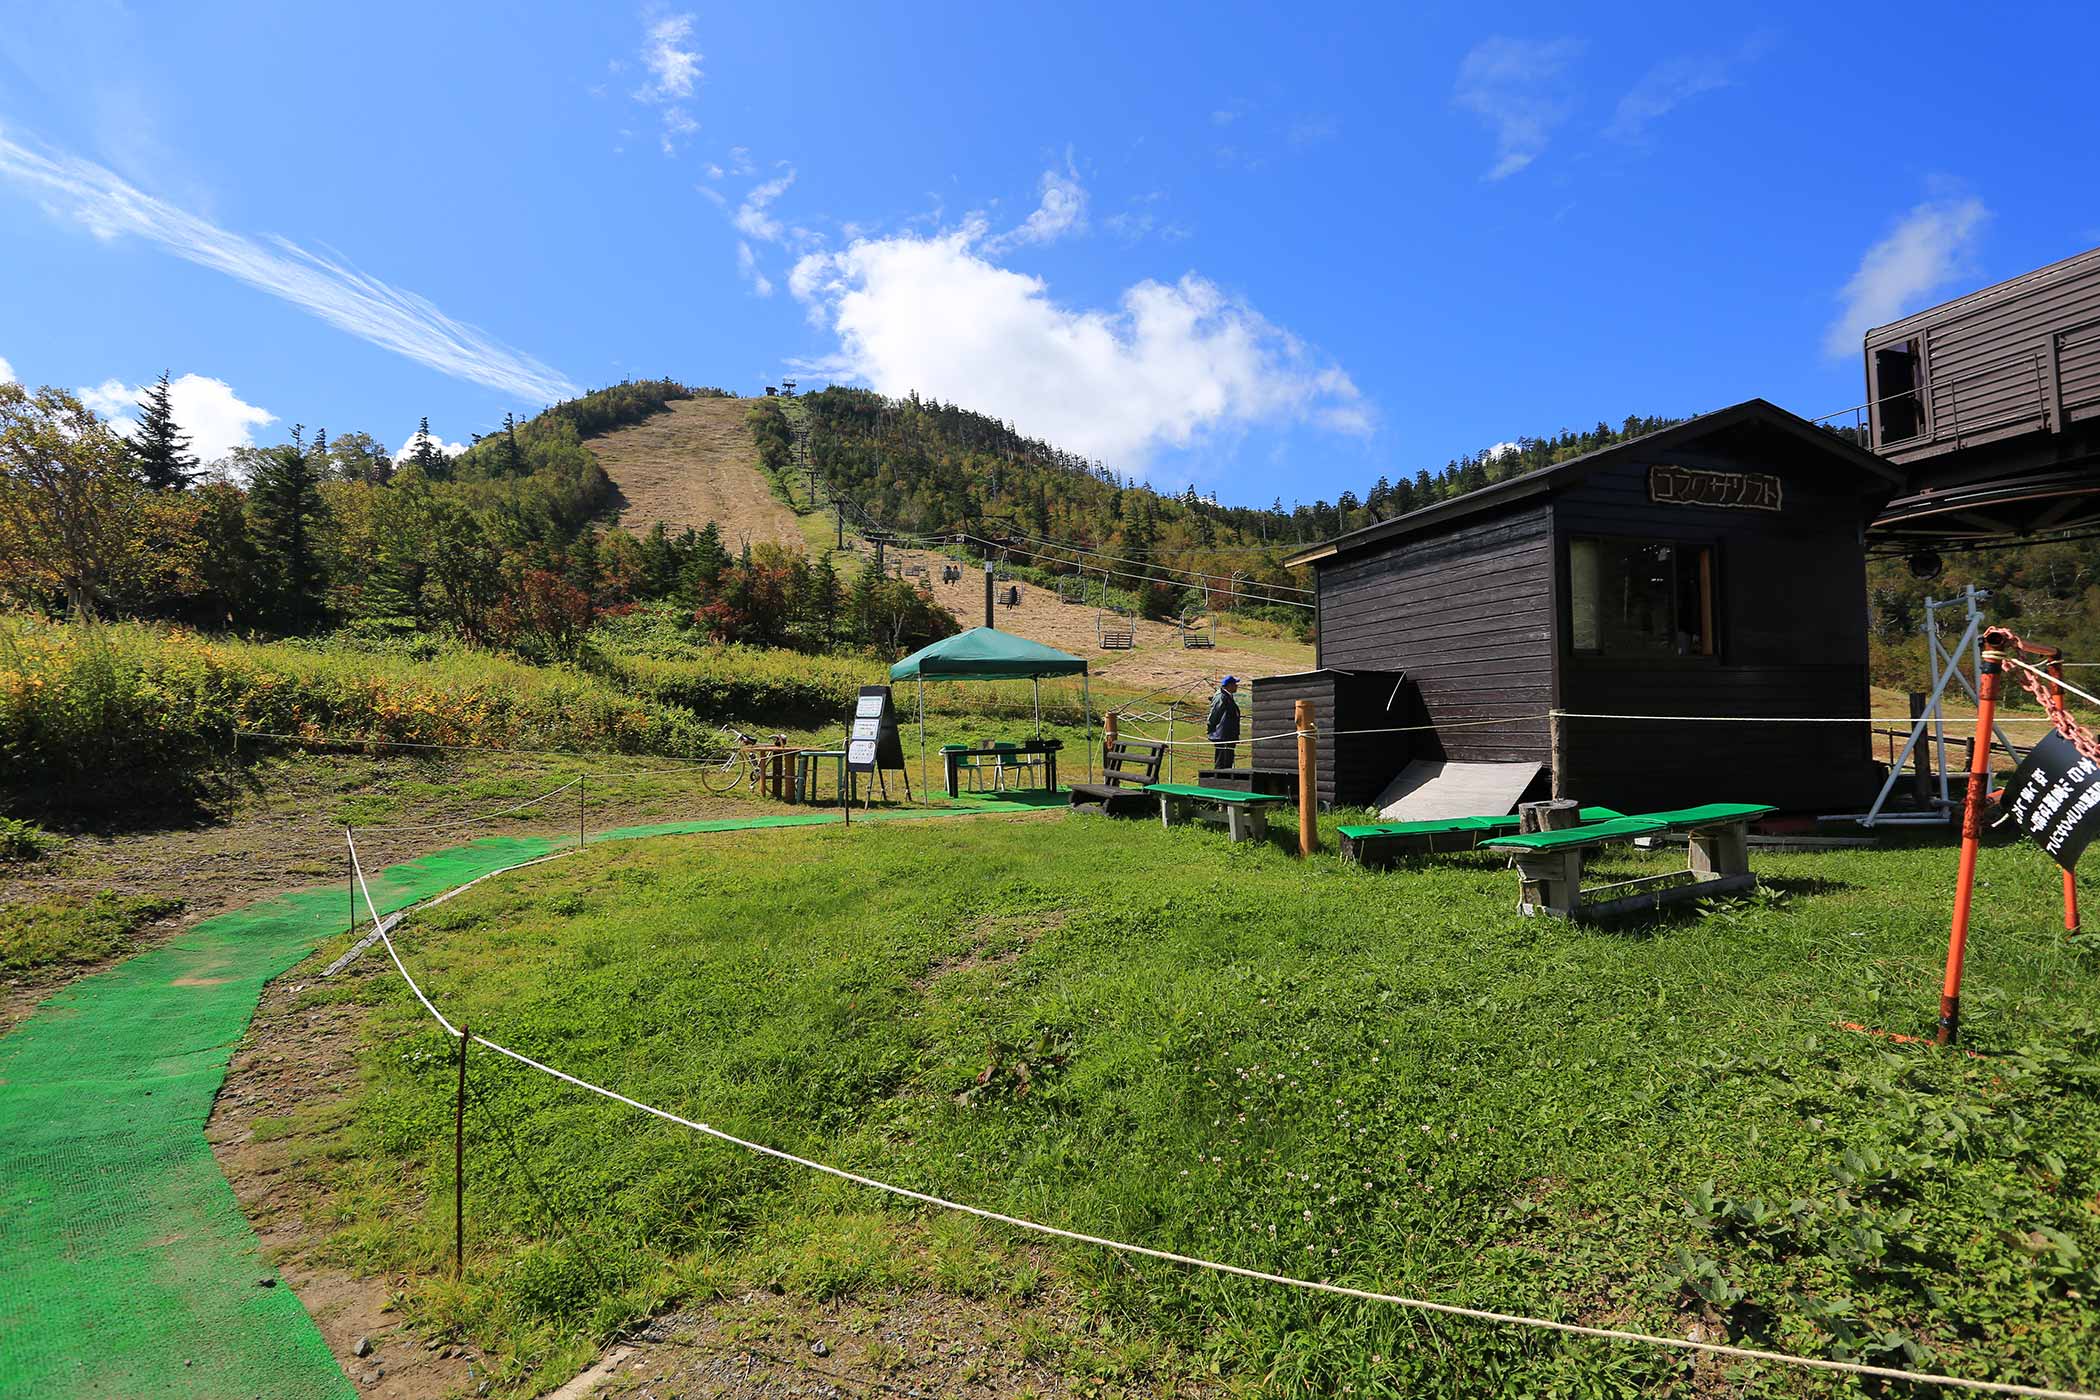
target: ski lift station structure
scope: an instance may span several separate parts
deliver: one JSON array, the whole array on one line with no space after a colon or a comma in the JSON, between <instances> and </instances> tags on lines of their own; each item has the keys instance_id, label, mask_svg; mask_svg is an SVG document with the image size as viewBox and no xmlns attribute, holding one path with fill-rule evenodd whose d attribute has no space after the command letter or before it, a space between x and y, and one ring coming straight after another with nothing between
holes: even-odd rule
<instances>
[{"instance_id":1,"label":"ski lift station structure","mask_svg":"<svg viewBox=\"0 0 2100 1400\"><path fill-rule=\"evenodd\" d=\"M1339 672L1404 673L1425 730L1409 737L1410 758L1533 764L1552 793L1633 811L1729 797L1793 810L1858 812L1890 787L1871 750L1865 569L1868 553L1906 556L1922 577L1939 569L1938 551L1994 543L2100 536L2100 248L1866 332L1863 345L1866 403L1812 422L1758 398L1326 541L1287 560L1315 572L1316 666ZM1932 613L1936 691L1904 754L1942 734L1938 700L1970 683L1981 596L1952 588Z\"/></svg>"}]
</instances>

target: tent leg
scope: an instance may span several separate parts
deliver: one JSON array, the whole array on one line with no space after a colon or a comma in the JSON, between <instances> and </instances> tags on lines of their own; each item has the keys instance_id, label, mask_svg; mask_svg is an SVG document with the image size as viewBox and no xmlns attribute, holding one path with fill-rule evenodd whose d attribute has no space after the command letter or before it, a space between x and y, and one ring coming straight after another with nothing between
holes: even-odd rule
<instances>
[{"instance_id":1,"label":"tent leg","mask_svg":"<svg viewBox=\"0 0 2100 1400\"><path fill-rule=\"evenodd\" d=\"M1035 735L1037 739L1041 739L1040 684L1040 677L1031 677L1033 699Z\"/></svg>"},{"instance_id":2,"label":"tent leg","mask_svg":"<svg viewBox=\"0 0 2100 1400\"><path fill-rule=\"evenodd\" d=\"M927 776L927 759L924 699L924 683L922 675L917 681L918 697L918 724L921 749L921 791L929 791Z\"/></svg>"}]
</instances>

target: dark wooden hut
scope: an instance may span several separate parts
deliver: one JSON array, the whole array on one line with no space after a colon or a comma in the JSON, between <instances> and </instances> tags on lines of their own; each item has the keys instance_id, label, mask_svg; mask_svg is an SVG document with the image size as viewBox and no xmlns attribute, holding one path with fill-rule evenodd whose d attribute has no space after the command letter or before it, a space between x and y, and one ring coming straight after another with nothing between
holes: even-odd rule
<instances>
[{"instance_id":1,"label":"dark wooden hut","mask_svg":"<svg viewBox=\"0 0 2100 1400\"><path fill-rule=\"evenodd\" d=\"M1874 788L1865 724L1757 724L1752 720L1809 716L1856 720L1869 716L1864 528L1898 485L1901 473L1871 452L1761 400L1754 400L1347 534L1295 556L1316 571L1317 665L1342 671L1405 672L1431 732L1413 736L1412 756L1547 764L1554 793L1632 811L1708 801L1765 801L1784 808L1830 810L1865 802ZM1363 777L1373 792L1394 774L1391 769Z\"/></svg>"},{"instance_id":2,"label":"dark wooden hut","mask_svg":"<svg viewBox=\"0 0 2100 1400\"><path fill-rule=\"evenodd\" d=\"M1315 730L1315 776L1318 801L1323 807L1368 805L1411 756L1411 733L1397 732L1423 722L1414 693L1403 674L1378 670L1325 669L1252 679L1248 721L1255 769L1292 775L1293 783L1281 790L1294 792L1299 750L1294 730L1297 700L1311 703Z\"/></svg>"}]
</instances>

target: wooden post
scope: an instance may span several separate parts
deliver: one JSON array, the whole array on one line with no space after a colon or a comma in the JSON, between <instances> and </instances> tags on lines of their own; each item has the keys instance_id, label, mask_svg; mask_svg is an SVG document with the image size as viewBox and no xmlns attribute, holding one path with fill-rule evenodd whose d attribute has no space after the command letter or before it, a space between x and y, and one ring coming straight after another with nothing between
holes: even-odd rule
<instances>
[{"instance_id":1,"label":"wooden post","mask_svg":"<svg viewBox=\"0 0 2100 1400\"><path fill-rule=\"evenodd\" d=\"M1550 792L1554 798L1566 796L1564 731L1565 719L1557 709L1549 713L1549 770Z\"/></svg>"},{"instance_id":2,"label":"wooden post","mask_svg":"<svg viewBox=\"0 0 2100 1400\"><path fill-rule=\"evenodd\" d=\"M1299 852L1302 857L1309 856L1318 849L1317 812L1316 751L1312 702L1300 698L1294 705L1294 721L1298 734L1298 754Z\"/></svg>"},{"instance_id":3,"label":"wooden post","mask_svg":"<svg viewBox=\"0 0 2100 1400\"><path fill-rule=\"evenodd\" d=\"M1104 753L1118 742L1119 730L1119 719L1116 711L1110 710L1103 716L1103 735Z\"/></svg>"},{"instance_id":4,"label":"wooden post","mask_svg":"<svg viewBox=\"0 0 2100 1400\"><path fill-rule=\"evenodd\" d=\"M586 845L585 820L585 778L580 774L578 781L578 835L579 851Z\"/></svg>"},{"instance_id":5,"label":"wooden post","mask_svg":"<svg viewBox=\"0 0 2100 1400\"><path fill-rule=\"evenodd\" d=\"M1930 769L1926 743L1920 742L1913 745L1913 780L1914 800L1921 811L1932 806L1932 790ZM1909 713L1915 733L1916 722L1924 716L1929 697L1923 692L1909 692Z\"/></svg>"},{"instance_id":6,"label":"wooden post","mask_svg":"<svg viewBox=\"0 0 2100 1400\"><path fill-rule=\"evenodd\" d=\"M1579 824L1579 803L1574 799L1558 797L1549 800L1519 803L1520 831L1526 833L1571 829Z\"/></svg>"},{"instance_id":7,"label":"wooden post","mask_svg":"<svg viewBox=\"0 0 2100 1400\"><path fill-rule=\"evenodd\" d=\"M464 1280L463 1243L464 1238L463 1211L464 1189L464 1111L467 1051L470 1033L463 1023L459 1038L455 1123L455 1280Z\"/></svg>"},{"instance_id":8,"label":"wooden post","mask_svg":"<svg viewBox=\"0 0 2100 1400\"><path fill-rule=\"evenodd\" d=\"M1936 1041L1942 1046L1954 1044L1959 1035L1959 998L1974 879L1983 822L1984 797L1992 751L1990 740L2002 664L1987 651L1980 664L1976 739L1971 742L1968 783L1964 794L1962 836L1954 905Z\"/></svg>"},{"instance_id":9,"label":"wooden post","mask_svg":"<svg viewBox=\"0 0 2100 1400\"><path fill-rule=\"evenodd\" d=\"M354 856L350 859L349 870L349 928L353 933L358 926L358 899L357 868ZM346 827L350 847L354 851L354 827Z\"/></svg>"}]
</instances>

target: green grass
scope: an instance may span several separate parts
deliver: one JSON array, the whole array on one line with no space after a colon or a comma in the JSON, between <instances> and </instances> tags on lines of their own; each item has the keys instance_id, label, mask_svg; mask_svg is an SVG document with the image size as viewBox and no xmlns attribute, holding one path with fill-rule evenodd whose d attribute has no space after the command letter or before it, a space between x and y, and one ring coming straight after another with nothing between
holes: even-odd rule
<instances>
[{"instance_id":1,"label":"green grass","mask_svg":"<svg viewBox=\"0 0 2100 1400\"><path fill-rule=\"evenodd\" d=\"M1928 1032L1935 1006L1953 857L1944 848L1766 856L1760 897L1606 930L1517 918L1513 875L1488 857L1446 857L1380 875L1225 841L1211 831L1077 817L778 832L620 844L485 885L405 925L402 950L447 1013L533 1056L692 1118L902 1184L1049 1222L1259 1268L1497 1309L1682 1335L1697 1325L1756 1345L2066 1386L2100 1383L2092 1299L2100 1281L2100 1032L2088 1007L2100 954L2056 932L2054 868L2024 845L1985 852L1965 1003L1971 1059L1840 1030L1837 1021ZM1063 1248L1046 1252L724 1147L477 1053L472 1063L469 1283L442 1281L450 1218L451 1048L390 976L309 994L370 999L359 1094L316 1156L340 1158L338 1258L412 1277L403 1306L501 1357L499 1379L520 1392L556 1377L627 1320L667 1305L769 1284L813 1300L899 1286L1073 1299L1092 1335L1137 1347L1126 1380L1180 1370L1263 1392L1628 1394L1725 1388L1718 1368L1637 1349L1443 1321ZM1741 1394L1855 1393L1850 1382L1784 1370L1730 1368Z\"/></svg>"},{"instance_id":2,"label":"green grass","mask_svg":"<svg viewBox=\"0 0 2100 1400\"><path fill-rule=\"evenodd\" d=\"M96 963L122 952L143 927L182 908L181 899L122 896L105 890L90 898L64 894L49 900L0 905L0 973L16 974L39 973Z\"/></svg>"}]
</instances>

